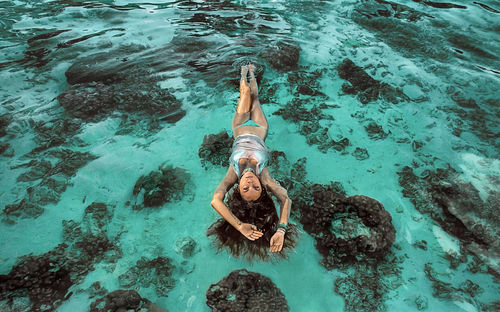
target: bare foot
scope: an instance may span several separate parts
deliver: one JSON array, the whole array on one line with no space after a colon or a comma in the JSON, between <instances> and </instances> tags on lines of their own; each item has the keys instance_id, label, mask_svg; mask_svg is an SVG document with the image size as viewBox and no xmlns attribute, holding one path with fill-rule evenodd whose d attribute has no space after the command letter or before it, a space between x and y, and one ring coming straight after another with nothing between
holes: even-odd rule
<instances>
[{"instance_id":1,"label":"bare foot","mask_svg":"<svg viewBox=\"0 0 500 312\"><path fill-rule=\"evenodd\" d=\"M257 96L258 94L258 89L257 82L255 78L254 73L255 68L253 64L251 62L248 66L249 71L250 75L250 86L251 92L253 96Z\"/></svg>"},{"instance_id":2,"label":"bare foot","mask_svg":"<svg viewBox=\"0 0 500 312\"><path fill-rule=\"evenodd\" d=\"M251 78L254 78L254 72L255 68L253 64L251 62L248 66L248 68Z\"/></svg>"},{"instance_id":3,"label":"bare foot","mask_svg":"<svg viewBox=\"0 0 500 312\"><path fill-rule=\"evenodd\" d=\"M246 65L242 66L241 67L241 79L245 79L246 81L247 74L249 70L249 67Z\"/></svg>"}]
</instances>

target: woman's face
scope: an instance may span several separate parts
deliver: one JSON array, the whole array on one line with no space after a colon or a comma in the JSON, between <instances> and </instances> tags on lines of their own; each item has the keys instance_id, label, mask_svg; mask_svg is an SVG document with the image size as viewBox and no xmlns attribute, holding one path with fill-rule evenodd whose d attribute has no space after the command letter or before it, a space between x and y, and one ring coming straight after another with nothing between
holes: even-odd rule
<instances>
[{"instance_id":1,"label":"woman's face","mask_svg":"<svg viewBox=\"0 0 500 312\"><path fill-rule=\"evenodd\" d=\"M241 177L239 185L239 190L242 198L247 201L253 201L257 200L260 196L262 192L262 187L260 181L257 177L253 172L248 171Z\"/></svg>"}]
</instances>

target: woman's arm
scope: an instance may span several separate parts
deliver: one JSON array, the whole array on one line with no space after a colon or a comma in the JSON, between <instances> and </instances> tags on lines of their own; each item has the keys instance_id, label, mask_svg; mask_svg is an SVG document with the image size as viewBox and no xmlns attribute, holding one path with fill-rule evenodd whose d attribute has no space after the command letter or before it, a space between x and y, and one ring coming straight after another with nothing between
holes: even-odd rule
<instances>
[{"instance_id":1,"label":"woman's arm","mask_svg":"<svg viewBox=\"0 0 500 312\"><path fill-rule=\"evenodd\" d=\"M279 183L270 177L269 171L267 167L263 169L261 174L262 182L266 187L270 189L273 194L277 197L280 204L280 223L288 224L291 208L292 202L288 196L286 189L282 187Z\"/></svg>"},{"instance_id":2,"label":"woman's arm","mask_svg":"<svg viewBox=\"0 0 500 312\"><path fill-rule=\"evenodd\" d=\"M238 230L242 222L231 213L224 203L224 199L227 192L232 186L236 183L237 179L236 175L231 165L230 165L223 180L219 184L216 189L212 197L211 205L222 217L234 227Z\"/></svg>"},{"instance_id":3,"label":"woman's arm","mask_svg":"<svg viewBox=\"0 0 500 312\"><path fill-rule=\"evenodd\" d=\"M277 197L280 203L280 223L288 225L292 201L289 198L287 192L285 188L281 187L278 182L271 178L267 167L262 170L261 177L263 185L270 189L273 194ZM283 249L284 239L286 229L280 229L279 227L275 234L271 237L270 242L270 252L279 252Z\"/></svg>"},{"instance_id":4,"label":"woman's arm","mask_svg":"<svg viewBox=\"0 0 500 312\"><path fill-rule=\"evenodd\" d=\"M211 206L229 223L237 230L249 239L254 240L260 238L263 234L262 232L258 231L254 224L253 225L241 222L236 216L233 215L224 202L224 198L227 192L237 181L237 177L231 164L227 172L225 177L219 184L214 193L211 202Z\"/></svg>"}]
</instances>

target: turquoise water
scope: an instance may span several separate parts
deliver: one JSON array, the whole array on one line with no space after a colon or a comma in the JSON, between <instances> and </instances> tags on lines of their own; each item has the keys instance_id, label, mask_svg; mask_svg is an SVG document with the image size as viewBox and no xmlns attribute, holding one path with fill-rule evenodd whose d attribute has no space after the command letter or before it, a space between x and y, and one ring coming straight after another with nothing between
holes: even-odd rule
<instances>
[{"instance_id":1,"label":"turquoise water","mask_svg":"<svg viewBox=\"0 0 500 312\"><path fill-rule=\"evenodd\" d=\"M208 311L206 291L235 270L244 269L267 276L282 291L290 311L499 311L500 243L498 238L500 191L500 4L491 0L478 2L380 1L176 1L139 3L123 1L0 1L0 181L0 292L0 311L56 310L61 311L89 311L92 302L117 289L130 289L168 311ZM239 65L250 62L257 64L261 102L271 128L266 143L272 151L282 151L287 159L270 165L271 175L288 187L292 204L292 220L301 230L299 245L286 260L274 263L236 259L227 251L217 252L205 231L219 216L210 206L211 195L227 169L216 162L227 156L217 147L206 160L199 151L205 136L228 132L238 97ZM342 186L347 196L362 195L378 200L390 215L396 233L394 241L377 260L363 255L332 267L325 264L315 241L319 236L306 229L301 218L314 205L304 199L314 184ZM136 183L143 175L150 181L161 165L165 169L169 195L152 208L144 204L145 189ZM345 225L341 219L333 220L332 232ZM293 165L304 164L298 175L290 171ZM355 65L346 69L347 58ZM333 257L342 253L332 248Z\"/></svg>"}]
</instances>

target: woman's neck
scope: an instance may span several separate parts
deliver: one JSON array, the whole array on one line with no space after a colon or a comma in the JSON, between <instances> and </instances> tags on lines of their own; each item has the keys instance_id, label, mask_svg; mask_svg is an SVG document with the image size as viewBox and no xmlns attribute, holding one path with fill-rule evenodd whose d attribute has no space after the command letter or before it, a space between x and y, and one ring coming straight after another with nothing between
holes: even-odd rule
<instances>
[{"instance_id":1,"label":"woman's neck","mask_svg":"<svg viewBox=\"0 0 500 312\"><path fill-rule=\"evenodd\" d=\"M255 161L251 161L251 159L245 158L241 158L239 161L239 169L240 177L238 178L241 178L245 172L249 170L254 172L254 174L258 176L257 167L257 162Z\"/></svg>"}]
</instances>

